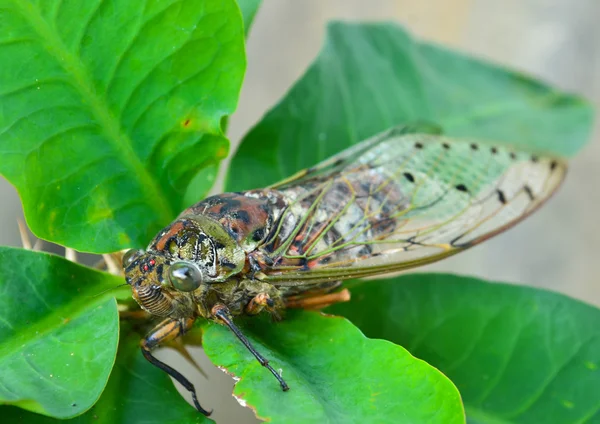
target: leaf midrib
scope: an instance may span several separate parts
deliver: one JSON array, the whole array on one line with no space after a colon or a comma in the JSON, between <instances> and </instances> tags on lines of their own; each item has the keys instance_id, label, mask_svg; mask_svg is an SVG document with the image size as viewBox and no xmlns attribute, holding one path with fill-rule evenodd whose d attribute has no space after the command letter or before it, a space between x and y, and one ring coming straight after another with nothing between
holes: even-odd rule
<instances>
[{"instance_id":1,"label":"leaf midrib","mask_svg":"<svg viewBox=\"0 0 600 424\"><path fill-rule=\"evenodd\" d=\"M148 207L152 207L158 214L162 222L167 223L175 216L175 212L167 198L140 159L133 147L130 137L121 131L120 124L114 117L99 96L94 93L93 87L82 63L68 50L59 37L42 17L37 7L29 1L18 1L14 3L21 9L21 13L42 40L47 40L47 44L53 45L55 50L46 49L47 53L55 58L67 75L71 75L75 87L87 103L109 143L117 153L118 157L128 159L121 161L126 167L130 168L133 174L137 176L144 188L145 197L154 199L152 203L144 202Z\"/></svg>"}]
</instances>

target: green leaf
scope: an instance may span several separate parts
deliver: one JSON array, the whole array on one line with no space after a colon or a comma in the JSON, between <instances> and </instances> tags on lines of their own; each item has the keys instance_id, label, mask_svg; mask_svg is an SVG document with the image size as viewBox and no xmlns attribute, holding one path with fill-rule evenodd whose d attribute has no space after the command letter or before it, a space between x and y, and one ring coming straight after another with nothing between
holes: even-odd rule
<instances>
[{"instance_id":1,"label":"green leaf","mask_svg":"<svg viewBox=\"0 0 600 424\"><path fill-rule=\"evenodd\" d=\"M228 143L221 130L220 120L235 109L245 67L243 24L235 0L166 0L147 3L97 0L78 2L0 0L0 157L0 171L17 189L22 199L28 224L37 236L84 251L109 252L128 247L145 245L152 236L184 207L183 198L190 181L201 168L216 164L227 155Z\"/></svg>"},{"instance_id":2,"label":"green leaf","mask_svg":"<svg viewBox=\"0 0 600 424\"><path fill-rule=\"evenodd\" d=\"M246 36L249 34L253 21L258 10L263 0L237 0L238 5L240 9L243 19Z\"/></svg>"},{"instance_id":3,"label":"green leaf","mask_svg":"<svg viewBox=\"0 0 600 424\"><path fill-rule=\"evenodd\" d=\"M139 334L129 333L126 328L121 339L116 363L105 390L100 399L91 409L83 415L67 421L60 421L11 407L0 407L0 414L6 422L15 423L40 424L55 424L62 422L77 424L108 424L125 423L166 424L170 423L177 424L208 423L213 421L205 417L184 401L173 385L169 377L164 372L153 366L141 355L139 347Z\"/></svg>"},{"instance_id":4,"label":"green leaf","mask_svg":"<svg viewBox=\"0 0 600 424\"><path fill-rule=\"evenodd\" d=\"M258 417L274 423L346 423L350 422L439 423L464 423L464 414L458 391L447 378L424 362L413 357L405 350L386 341L368 339L345 319L323 315L313 312L288 311L286 319L279 323L273 323L266 317L255 317L244 320L241 324L243 331L276 370L281 369L282 374L291 389L284 393L275 379L226 328L216 324L205 324L204 349L213 362L239 378L233 394L253 409Z\"/></svg>"},{"instance_id":5,"label":"green leaf","mask_svg":"<svg viewBox=\"0 0 600 424\"><path fill-rule=\"evenodd\" d=\"M349 303L335 305L328 311L346 316L370 337L384 338L407 348L411 353L435 366L447 375L460 389L470 423L568 423L600 422L600 310L562 295L537 289L496 283L492 284L472 278L439 274L413 274L387 280L369 281L352 289L352 299Z\"/></svg>"},{"instance_id":6,"label":"green leaf","mask_svg":"<svg viewBox=\"0 0 600 424\"><path fill-rule=\"evenodd\" d=\"M244 138L229 168L228 190L233 191L269 185L390 127L407 122L422 120L440 124L446 135L483 139L509 143L525 148L540 149L563 155L570 155L578 151L588 138L592 119L592 108L581 99L560 92L523 75L426 43L414 40L395 24L356 24L334 23L328 27L327 40L318 58L284 98Z\"/></svg>"},{"instance_id":7,"label":"green leaf","mask_svg":"<svg viewBox=\"0 0 600 424\"><path fill-rule=\"evenodd\" d=\"M75 416L90 408L100 395L105 386L115 359L118 340L118 314L113 291L107 292L123 282L122 278L80 266L63 258L43 253L5 247L0 247L0 361L0 402L12 404L31 411L62 418Z\"/></svg>"}]
</instances>

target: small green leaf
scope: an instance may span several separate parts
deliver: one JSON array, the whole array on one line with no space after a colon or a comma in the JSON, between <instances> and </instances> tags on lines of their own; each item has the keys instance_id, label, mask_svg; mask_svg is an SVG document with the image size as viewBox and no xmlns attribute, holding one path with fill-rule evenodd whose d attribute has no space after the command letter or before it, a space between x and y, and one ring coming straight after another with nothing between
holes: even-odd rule
<instances>
[{"instance_id":1,"label":"small green leaf","mask_svg":"<svg viewBox=\"0 0 600 424\"><path fill-rule=\"evenodd\" d=\"M593 112L590 106L580 98L560 92L528 77L440 47L415 40L395 24L357 24L335 23L329 26L325 44L318 58L284 98L244 138L229 168L228 190L233 191L269 185L390 127L400 124L421 120L439 124L447 136L485 139L549 151L561 155L572 155L586 142L590 131Z\"/></svg>"},{"instance_id":2,"label":"small green leaf","mask_svg":"<svg viewBox=\"0 0 600 424\"><path fill-rule=\"evenodd\" d=\"M168 0L148 3L94 0L82 2L0 0L0 157L0 172L19 190L29 227L41 238L89 252L109 252L128 247L145 245L152 236L184 207L183 198L190 180L205 166L214 166L227 155L229 145L221 130L221 119L235 109L245 67L243 22L234 0Z\"/></svg>"},{"instance_id":3,"label":"small green leaf","mask_svg":"<svg viewBox=\"0 0 600 424\"><path fill-rule=\"evenodd\" d=\"M122 278L83 267L60 257L42 253L4 247L0 247L0 361L0 402L16 405L28 410L56 417L65 418L77 415L90 408L100 395L105 386L115 359L118 340L118 314L114 298L115 290L107 292L123 282Z\"/></svg>"},{"instance_id":4,"label":"small green leaf","mask_svg":"<svg viewBox=\"0 0 600 424\"><path fill-rule=\"evenodd\" d=\"M61 421L28 412L12 407L0 407L0 414L6 422L30 424L56 424L60 423L79 424L114 424L118 423L175 424L209 423L213 421L203 416L184 400L174 387L172 382L166 374L152 365L141 355L139 347L139 336L124 329L120 344L116 363L105 390L97 403L85 414L67 421Z\"/></svg>"},{"instance_id":5,"label":"small green leaf","mask_svg":"<svg viewBox=\"0 0 600 424\"><path fill-rule=\"evenodd\" d=\"M346 423L350 422L439 423L464 423L464 414L458 391L446 377L423 361L414 358L403 349L386 341L368 339L345 319L308 312L288 311L286 319L279 323L273 323L266 317L254 317L242 321L241 326L244 332L275 369L279 370L290 387L289 391L283 392L275 379L226 328L216 324L206 324L204 339L205 351L212 361L240 379L235 386L234 395L253 409L258 417L273 423Z\"/></svg>"},{"instance_id":6,"label":"small green leaf","mask_svg":"<svg viewBox=\"0 0 600 424\"><path fill-rule=\"evenodd\" d=\"M472 278L439 274L413 274L386 280L365 282L352 290L352 301L328 309L349 318L370 337L384 338L405 347L415 356L427 361L441 370L457 385L464 401L469 423L532 423L559 424L600 422L600 310L562 295L537 289L497 283L491 284Z\"/></svg>"}]
</instances>

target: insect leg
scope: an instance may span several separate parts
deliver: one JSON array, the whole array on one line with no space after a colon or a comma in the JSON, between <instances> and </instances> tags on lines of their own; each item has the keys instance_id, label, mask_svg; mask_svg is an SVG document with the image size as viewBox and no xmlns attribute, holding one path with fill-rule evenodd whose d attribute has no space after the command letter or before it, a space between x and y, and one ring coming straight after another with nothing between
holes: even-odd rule
<instances>
[{"instance_id":1,"label":"insect leg","mask_svg":"<svg viewBox=\"0 0 600 424\"><path fill-rule=\"evenodd\" d=\"M290 390L287 384L283 379L269 364L268 360L261 355L252 345L246 337L234 323L226 306L217 303L212 309L212 314L225 324L244 345L255 357L261 365L267 368L275 377L278 380L283 391Z\"/></svg>"},{"instance_id":2,"label":"insect leg","mask_svg":"<svg viewBox=\"0 0 600 424\"><path fill-rule=\"evenodd\" d=\"M268 293L260 293L253 298L252 298L246 307L245 312L249 315L255 315L261 312L264 308L271 309L275 306L275 303Z\"/></svg>"},{"instance_id":3,"label":"insect leg","mask_svg":"<svg viewBox=\"0 0 600 424\"><path fill-rule=\"evenodd\" d=\"M191 393L193 403L197 410L206 416L210 415L213 411L208 411L201 407L197 399L195 389L192 383L176 370L154 357L150 352L162 343L173 340L181 335L193 325L194 319L174 320L176 319L166 319L157 325L140 343L141 347L142 353L147 360L155 366L162 370L179 382L183 387Z\"/></svg>"},{"instance_id":4,"label":"insect leg","mask_svg":"<svg viewBox=\"0 0 600 424\"><path fill-rule=\"evenodd\" d=\"M297 298L288 298L286 301L286 308L312 309L321 309L336 303L350 301L350 293L347 288L338 292L314 296Z\"/></svg>"}]
</instances>

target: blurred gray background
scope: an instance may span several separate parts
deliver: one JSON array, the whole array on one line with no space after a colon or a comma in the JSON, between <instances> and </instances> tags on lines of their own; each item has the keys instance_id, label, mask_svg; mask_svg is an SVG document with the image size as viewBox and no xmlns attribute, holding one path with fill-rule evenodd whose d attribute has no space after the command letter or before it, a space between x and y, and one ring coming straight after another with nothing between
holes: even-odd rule
<instances>
[{"instance_id":1,"label":"blurred gray background","mask_svg":"<svg viewBox=\"0 0 600 424\"><path fill-rule=\"evenodd\" d=\"M600 2L596 0L464 0L334 0L264 0L253 26L248 43L248 69L238 110L231 120L230 131L233 152L246 131L272 106L280 99L318 53L324 37L326 22L330 20L372 21L389 20L403 24L417 36L532 74L562 89L581 94L598 107L600 102ZM540 211L514 229L465 253L427 268L479 276L493 280L527 284L557 291L600 306L600 277L596 272L595 261L600 259L600 155L599 133L596 127L593 139L573 161L566 182L554 198ZM238 406L230 395L232 380L208 363L197 348L194 352L211 377L208 382L184 362L176 366L186 375L194 376L202 406L215 409L214 418L220 423L237 423L256 422L251 412ZM0 222L5 222L0 231L0 245L20 245L16 219L22 213L19 199L13 188L0 177ZM179 360L171 352L161 351L159 356L168 361Z\"/></svg>"}]
</instances>

